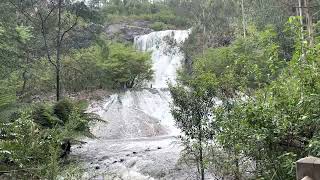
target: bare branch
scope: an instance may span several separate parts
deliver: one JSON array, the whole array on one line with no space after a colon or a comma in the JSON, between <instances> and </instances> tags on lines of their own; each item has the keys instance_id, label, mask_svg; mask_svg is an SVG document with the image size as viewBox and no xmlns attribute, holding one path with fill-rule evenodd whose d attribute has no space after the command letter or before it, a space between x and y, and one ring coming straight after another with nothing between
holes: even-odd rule
<instances>
[{"instance_id":1,"label":"bare branch","mask_svg":"<svg viewBox=\"0 0 320 180\"><path fill-rule=\"evenodd\" d=\"M66 30L62 33L60 41L63 41L64 36L75 27L76 27L76 26L78 23L78 16L77 16L74 23Z\"/></svg>"},{"instance_id":2,"label":"bare branch","mask_svg":"<svg viewBox=\"0 0 320 180\"><path fill-rule=\"evenodd\" d=\"M41 33L43 38L46 51L48 61L56 68L57 68L57 66L53 61L50 54L49 48L47 42L47 38L45 30L45 22L40 12L39 14L41 21Z\"/></svg>"},{"instance_id":3,"label":"bare branch","mask_svg":"<svg viewBox=\"0 0 320 180\"><path fill-rule=\"evenodd\" d=\"M65 35L70 31L78 24L78 20L79 16L78 14L78 10L77 8L75 15L76 13L76 18L73 24L66 30L62 33L60 41L61 43L63 40Z\"/></svg>"},{"instance_id":4,"label":"bare branch","mask_svg":"<svg viewBox=\"0 0 320 180\"><path fill-rule=\"evenodd\" d=\"M23 15L32 23L35 24L34 19L37 20L37 19L33 17L21 7L20 7L13 2L11 1L13 0L9 0L9 3L12 5Z\"/></svg>"},{"instance_id":5,"label":"bare branch","mask_svg":"<svg viewBox=\"0 0 320 180\"><path fill-rule=\"evenodd\" d=\"M53 11L54 11L55 7L54 5L53 8L50 9L50 10L44 19L44 21L48 21L47 20L50 16Z\"/></svg>"}]
</instances>

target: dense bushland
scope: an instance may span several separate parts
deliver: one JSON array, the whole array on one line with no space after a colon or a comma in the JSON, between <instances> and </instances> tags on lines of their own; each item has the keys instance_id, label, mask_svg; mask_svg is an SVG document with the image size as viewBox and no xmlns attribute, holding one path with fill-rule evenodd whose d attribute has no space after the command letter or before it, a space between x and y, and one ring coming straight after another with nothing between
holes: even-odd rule
<instances>
[{"instance_id":1,"label":"dense bushland","mask_svg":"<svg viewBox=\"0 0 320 180\"><path fill-rule=\"evenodd\" d=\"M292 17L296 15L293 7L297 5L298 1L282 1L254 2L250 4L246 1L239 2L233 1L226 2L222 1L185 1L189 6L206 8L204 11L194 11L199 15L193 19L198 22L194 28L193 32L182 48L186 53L185 67L180 71L180 82L175 86L171 86L170 90L174 100L172 111L178 125L184 133L182 140L185 146L184 158L191 160L198 168L201 180L205 177L205 173L211 172L222 177L230 177L234 179L295 179L295 162L299 159L309 155L318 157L319 141L319 111L319 57L318 37L316 25L312 22L319 19L315 17L311 20L309 16L310 10L302 10L301 17ZM240 5L233 13L228 12L230 4ZM271 4L282 10L277 13L271 8ZM207 21L212 18L218 21ZM220 10L216 9L219 3ZM222 21L225 25L219 26ZM311 22L311 25L304 22Z\"/></svg>"},{"instance_id":2,"label":"dense bushland","mask_svg":"<svg viewBox=\"0 0 320 180\"><path fill-rule=\"evenodd\" d=\"M123 21L146 20L154 23L149 27L155 30L163 30L172 28L173 29L177 29L190 27L191 24L187 17L183 15L178 13L175 8L177 2L173 1L164 2L158 1L151 3L148 1L135 1L131 0L127 1L123 1L113 0L115 1L106 2L103 6L101 10L101 16L105 19L106 22L110 22L114 23Z\"/></svg>"}]
</instances>

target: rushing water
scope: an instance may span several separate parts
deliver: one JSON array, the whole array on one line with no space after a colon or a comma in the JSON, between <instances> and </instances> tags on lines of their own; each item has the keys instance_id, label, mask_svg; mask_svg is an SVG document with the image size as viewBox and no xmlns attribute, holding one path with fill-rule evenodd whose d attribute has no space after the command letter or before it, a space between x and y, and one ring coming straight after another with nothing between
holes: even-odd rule
<instances>
[{"instance_id":1,"label":"rushing water","mask_svg":"<svg viewBox=\"0 0 320 180\"><path fill-rule=\"evenodd\" d=\"M117 176L120 179L187 179L190 173L188 167L184 169L177 165L181 148L175 136L179 134L179 130L174 125L174 121L170 113L170 105L171 99L170 94L167 88L167 82L175 83L177 69L181 66L184 55L179 50L179 45L189 36L190 30L168 30L166 31L153 32L149 34L136 37L134 44L136 48L142 51L150 51L152 54L152 61L154 73L154 79L145 84L144 88L132 90L117 94L111 96L105 100L102 106L94 106L90 109L100 115L103 119L108 121L108 124L100 123L96 124L91 131L99 138L92 140L87 139L87 144L74 148L73 154L78 155L84 161L87 168L86 176L101 179L116 179Z\"/></svg>"}]
</instances>

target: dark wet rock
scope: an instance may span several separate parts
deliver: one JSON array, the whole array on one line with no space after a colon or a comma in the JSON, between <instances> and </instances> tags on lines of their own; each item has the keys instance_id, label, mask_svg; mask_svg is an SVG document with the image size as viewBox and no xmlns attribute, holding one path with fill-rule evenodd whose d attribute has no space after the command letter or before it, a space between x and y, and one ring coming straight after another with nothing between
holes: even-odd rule
<instances>
[{"instance_id":1,"label":"dark wet rock","mask_svg":"<svg viewBox=\"0 0 320 180\"><path fill-rule=\"evenodd\" d=\"M157 147L158 150L163 148L161 147Z\"/></svg>"},{"instance_id":2,"label":"dark wet rock","mask_svg":"<svg viewBox=\"0 0 320 180\"><path fill-rule=\"evenodd\" d=\"M138 153L134 151L133 153L132 151L132 154L136 154Z\"/></svg>"},{"instance_id":3,"label":"dark wet rock","mask_svg":"<svg viewBox=\"0 0 320 180\"><path fill-rule=\"evenodd\" d=\"M112 165L113 164L114 164L118 162L119 161L113 161Z\"/></svg>"},{"instance_id":4,"label":"dark wet rock","mask_svg":"<svg viewBox=\"0 0 320 180\"><path fill-rule=\"evenodd\" d=\"M101 168L98 166L95 167L96 171L97 170Z\"/></svg>"},{"instance_id":5,"label":"dark wet rock","mask_svg":"<svg viewBox=\"0 0 320 180\"><path fill-rule=\"evenodd\" d=\"M71 144L70 140L64 140L62 144L61 143L60 147L62 151L61 155L60 153L60 158L65 158L70 154L71 150Z\"/></svg>"},{"instance_id":6,"label":"dark wet rock","mask_svg":"<svg viewBox=\"0 0 320 180\"><path fill-rule=\"evenodd\" d=\"M135 164L136 166L136 161L132 161L127 164L129 168L132 168Z\"/></svg>"},{"instance_id":7,"label":"dark wet rock","mask_svg":"<svg viewBox=\"0 0 320 180\"><path fill-rule=\"evenodd\" d=\"M161 178L165 177L166 175L167 174L163 171L162 171L158 173L158 177Z\"/></svg>"},{"instance_id":8,"label":"dark wet rock","mask_svg":"<svg viewBox=\"0 0 320 180\"><path fill-rule=\"evenodd\" d=\"M124 162L126 160L124 159L120 159L119 163L120 162Z\"/></svg>"},{"instance_id":9,"label":"dark wet rock","mask_svg":"<svg viewBox=\"0 0 320 180\"><path fill-rule=\"evenodd\" d=\"M109 39L117 40L121 42L133 42L135 36L148 34L152 32L153 30L149 28L151 22L147 21L139 20L131 22L123 22L112 24L107 25L105 29L105 32L106 34Z\"/></svg>"}]
</instances>

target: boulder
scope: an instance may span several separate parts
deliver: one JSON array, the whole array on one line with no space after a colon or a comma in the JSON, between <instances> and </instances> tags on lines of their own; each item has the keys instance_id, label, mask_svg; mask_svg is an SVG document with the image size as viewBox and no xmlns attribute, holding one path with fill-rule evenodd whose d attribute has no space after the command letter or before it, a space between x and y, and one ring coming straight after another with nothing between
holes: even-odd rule
<instances>
[{"instance_id":1,"label":"boulder","mask_svg":"<svg viewBox=\"0 0 320 180\"><path fill-rule=\"evenodd\" d=\"M135 36L148 34L152 32L153 32L153 30L149 28L149 27L151 23L152 22L139 20L140 21L126 22L122 22L118 23L110 24L105 27L105 32L108 39L110 39L126 43L127 42L133 42Z\"/></svg>"}]
</instances>

